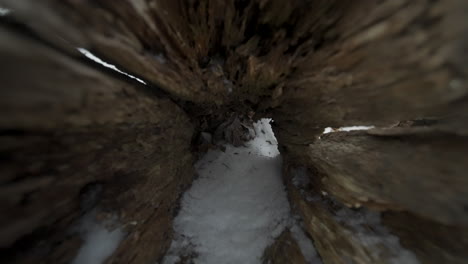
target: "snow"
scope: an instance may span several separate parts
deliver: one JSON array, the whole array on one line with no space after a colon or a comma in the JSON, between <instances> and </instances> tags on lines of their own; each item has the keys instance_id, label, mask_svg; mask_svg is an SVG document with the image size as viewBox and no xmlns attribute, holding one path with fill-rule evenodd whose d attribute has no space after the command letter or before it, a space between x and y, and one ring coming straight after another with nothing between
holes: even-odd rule
<instances>
[{"instance_id":1,"label":"snow","mask_svg":"<svg viewBox=\"0 0 468 264\"><path fill-rule=\"evenodd\" d=\"M184 195L181 201L181 209L174 221L175 236L167 255L163 260L164 264L176 263L182 258L193 258L194 263L212 264L235 263L260 263L264 250L287 227L291 226L290 208L281 176L282 161L277 148L277 142L269 123L270 119L263 119L253 125L257 136L243 147L234 147L227 144L225 152L217 151L210 151L195 165L199 177ZM301 242L302 248L310 251L311 243L307 244L297 226L294 232ZM315 256L315 250L311 253Z\"/></svg>"},{"instance_id":2,"label":"snow","mask_svg":"<svg viewBox=\"0 0 468 264\"><path fill-rule=\"evenodd\" d=\"M331 133L336 132L344 131L346 132L351 131L364 130L368 130L376 127L374 126L352 126L348 127L341 127L337 129L333 129L335 128L328 127L324 129L323 134Z\"/></svg>"},{"instance_id":3,"label":"snow","mask_svg":"<svg viewBox=\"0 0 468 264\"><path fill-rule=\"evenodd\" d=\"M6 8L0 7L0 16L5 16L9 15L12 11L10 9Z\"/></svg>"},{"instance_id":4,"label":"snow","mask_svg":"<svg viewBox=\"0 0 468 264\"><path fill-rule=\"evenodd\" d=\"M324 129L323 134L327 134L328 133L334 132L334 129L330 127L328 127Z\"/></svg>"},{"instance_id":5,"label":"snow","mask_svg":"<svg viewBox=\"0 0 468 264\"><path fill-rule=\"evenodd\" d=\"M119 227L109 231L109 225L114 225L115 220L108 220L100 224L96 219L97 214L95 209L82 218L77 231L80 232L84 242L77 255L71 264L101 264L116 250L120 242L123 238L125 234Z\"/></svg>"},{"instance_id":6,"label":"snow","mask_svg":"<svg viewBox=\"0 0 468 264\"><path fill-rule=\"evenodd\" d=\"M114 65L106 62L96 56L89 51L83 48L77 48L77 50L88 58L99 64L103 65L104 67L109 68L139 82L146 85L146 82L142 80L119 69Z\"/></svg>"}]
</instances>

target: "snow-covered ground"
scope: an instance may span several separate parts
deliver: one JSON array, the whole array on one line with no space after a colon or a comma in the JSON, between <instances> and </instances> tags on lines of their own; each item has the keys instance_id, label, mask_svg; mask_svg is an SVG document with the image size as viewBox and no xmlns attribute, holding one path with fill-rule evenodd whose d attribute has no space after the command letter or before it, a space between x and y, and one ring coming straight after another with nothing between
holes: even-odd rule
<instances>
[{"instance_id":1,"label":"snow-covered ground","mask_svg":"<svg viewBox=\"0 0 468 264\"><path fill-rule=\"evenodd\" d=\"M112 219L102 222L97 221L97 210L93 210L82 218L79 225L75 231L78 231L81 235L84 242L77 255L71 264L101 264L116 250L119 244L124 237L125 234L121 228L112 228L116 221Z\"/></svg>"},{"instance_id":2,"label":"snow-covered ground","mask_svg":"<svg viewBox=\"0 0 468 264\"><path fill-rule=\"evenodd\" d=\"M195 165L199 177L184 195L181 202L181 209L174 221L175 236L167 255L163 260L164 264L176 263L182 258L193 258L195 263L209 264L236 263L260 263L263 252L286 227L290 228L300 247L310 263L320 263L311 242L305 235L295 219L290 215L290 209L281 175L281 169L282 163L277 146L277 142L269 123L270 119L262 119L254 125L257 136L244 147L234 147L227 144L225 152L219 151L210 151Z\"/></svg>"}]
</instances>

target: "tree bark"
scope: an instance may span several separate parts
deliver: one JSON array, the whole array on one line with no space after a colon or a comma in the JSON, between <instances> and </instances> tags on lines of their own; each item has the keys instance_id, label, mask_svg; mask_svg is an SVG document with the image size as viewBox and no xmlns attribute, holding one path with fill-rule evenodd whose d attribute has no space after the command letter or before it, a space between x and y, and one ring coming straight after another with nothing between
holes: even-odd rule
<instances>
[{"instance_id":1,"label":"tree bark","mask_svg":"<svg viewBox=\"0 0 468 264\"><path fill-rule=\"evenodd\" d=\"M116 217L127 235L109 262L134 263L147 263L162 256L170 243L172 212L179 194L191 180L193 172L191 154L189 150L193 128L186 114L170 100L154 96L143 87L119 81L78 62L33 39L2 26L0 43L2 96L0 102L2 114L0 120L2 161L1 172L1 247L13 246L4 259L17 263L68 263L76 254L80 241L78 234L72 232L80 216L96 206L105 215ZM83 199L87 189L93 186L99 186L100 194L87 204ZM25 245L34 250L24 252Z\"/></svg>"},{"instance_id":2,"label":"tree bark","mask_svg":"<svg viewBox=\"0 0 468 264\"><path fill-rule=\"evenodd\" d=\"M161 259L171 240L171 220L177 206L177 198L193 177L192 163L200 132L214 132L225 123L227 117L272 117L286 167L303 166L314 172L309 176L314 184L299 190L290 184L291 202L300 212L324 262L391 263L392 248L383 245L383 255L372 255L374 248L352 238L353 230L336 219L336 207L363 207L362 211L384 211L384 222L420 260L430 263L436 260L459 263L464 257L453 243L440 244L448 234L463 233L468 222L467 142L468 130L468 64L466 48L468 41L468 2L464 0L365 0L349 1L327 0L185 1L163 0L82 1L74 0L0 0L0 5L12 10L11 14L0 17L1 91L0 105L1 175L1 246L10 248L1 252L13 263L65 263L74 256L81 242L77 235L67 237L66 232L89 208L79 203L91 188L103 189L97 201L91 205L116 216L125 227L126 237L107 263L149 263ZM138 84L85 60L76 48L85 48L104 60L145 81L147 85ZM378 128L364 132L322 134L325 127L372 125ZM437 230L434 236L412 235L401 221L424 232ZM324 191L329 197L311 202L302 195L302 190L317 197ZM287 172L285 181L292 182Z\"/></svg>"}]
</instances>

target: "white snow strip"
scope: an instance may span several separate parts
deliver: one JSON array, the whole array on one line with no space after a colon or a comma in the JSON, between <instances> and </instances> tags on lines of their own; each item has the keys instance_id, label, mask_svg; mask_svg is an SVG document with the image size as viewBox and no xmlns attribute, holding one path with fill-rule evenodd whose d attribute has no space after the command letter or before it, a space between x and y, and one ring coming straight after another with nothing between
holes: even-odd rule
<instances>
[{"instance_id":1,"label":"white snow strip","mask_svg":"<svg viewBox=\"0 0 468 264\"><path fill-rule=\"evenodd\" d=\"M225 152L217 151L210 151L195 165L199 177L184 195L181 201L181 209L174 221L175 236L167 255L163 260L164 264L176 263L182 258L193 258L194 263L207 264L238 263L248 264L261 263L261 258L266 247L272 243L291 222L290 208L281 176L282 161L277 148L277 142L269 123L270 119L263 119L253 125L257 135L252 141L248 142L246 147L234 147L227 144ZM300 233L301 246L305 248L311 246L304 244Z\"/></svg>"},{"instance_id":2,"label":"white snow strip","mask_svg":"<svg viewBox=\"0 0 468 264\"><path fill-rule=\"evenodd\" d=\"M83 217L78 230L81 234L84 242L77 255L71 264L102 264L117 248L124 236L124 232L119 228L110 231L106 225L111 223L99 223L96 219L96 212L92 211Z\"/></svg>"},{"instance_id":3,"label":"white snow strip","mask_svg":"<svg viewBox=\"0 0 468 264\"><path fill-rule=\"evenodd\" d=\"M4 16L8 15L12 12L11 9L0 7L0 16Z\"/></svg>"},{"instance_id":4,"label":"white snow strip","mask_svg":"<svg viewBox=\"0 0 468 264\"><path fill-rule=\"evenodd\" d=\"M346 132L351 131L364 130L368 130L376 127L374 126L352 126L348 127L341 127L337 129L331 128L333 127L328 127L324 129L323 134L331 133L335 132L346 131Z\"/></svg>"},{"instance_id":5,"label":"white snow strip","mask_svg":"<svg viewBox=\"0 0 468 264\"><path fill-rule=\"evenodd\" d=\"M89 51L83 48L77 48L77 50L88 58L104 66L122 74L127 76L128 77L136 80L141 83L146 85L146 82L134 76L122 71L123 70L118 69L115 65L107 63L96 56Z\"/></svg>"}]
</instances>

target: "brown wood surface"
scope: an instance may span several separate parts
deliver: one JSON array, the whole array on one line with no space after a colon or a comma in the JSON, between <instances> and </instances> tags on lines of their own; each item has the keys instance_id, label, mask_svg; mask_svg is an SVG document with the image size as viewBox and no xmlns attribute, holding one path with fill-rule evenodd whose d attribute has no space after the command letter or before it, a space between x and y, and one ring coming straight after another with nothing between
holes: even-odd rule
<instances>
[{"instance_id":1,"label":"brown wood surface","mask_svg":"<svg viewBox=\"0 0 468 264\"><path fill-rule=\"evenodd\" d=\"M192 157L199 131L214 132L229 117L271 117L286 165L301 165L311 169L315 192L323 191L346 206L387 212L392 231L424 262L433 259L456 263L464 258L455 245L448 243L443 248L437 241L468 226L468 85L468 22L468 0L400 0L314 1L292 0L221 1L127 0L117 1L97 0L0 0L0 5L13 11L0 19L0 132L0 205L1 247L11 247L1 253L12 263L68 263L82 243L78 236L66 237L66 232L84 212L79 206L83 190L94 184L104 187L97 207L116 213L123 224L135 221L142 224L126 226L127 236L107 263L151 263L161 258L170 243L171 223L177 198L192 178ZM323 203L310 203L293 191L291 202L301 210L307 229L327 263L352 260L358 263L389 263L389 258L373 256L365 246L350 239L348 228L334 220L332 208ZM78 47L86 48L101 58L146 81L147 87L89 62L77 51ZM324 128L375 124L376 130L321 135ZM424 232L439 230L434 236L412 235L403 222Z\"/></svg>"},{"instance_id":2,"label":"brown wood surface","mask_svg":"<svg viewBox=\"0 0 468 264\"><path fill-rule=\"evenodd\" d=\"M468 203L468 180L466 167L468 163L468 157L466 153L468 146L467 138L449 134L433 134L393 136L381 136L369 135L365 132L338 132L324 135L318 140L306 148L301 149L308 159L308 164L313 164L321 174L321 178L317 180L324 189L348 204L361 204L378 208L400 210L408 210L426 218L433 219L446 224L468 225L468 213L465 208Z\"/></svg>"},{"instance_id":3,"label":"brown wood surface","mask_svg":"<svg viewBox=\"0 0 468 264\"><path fill-rule=\"evenodd\" d=\"M192 159L189 150L192 126L184 112L168 99L158 98L140 87L119 81L65 56L33 39L1 27L0 55L2 59L0 80L2 95L0 99L1 161L1 213L1 247L16 245L5 258L17 263L21 261L36 263L67 263L76 253L79 243L69 237L70 229L86 210L80 206L82 190L90 184L102 184L102 193L96 202L98 207L112 215L116 215L127 234L113 258L122 263L144 263L161 257L170 243L172 211L179 194L192 177ZM23 243L34 249L26 252L20 250ZM137 225L127 225L135 220ZM44 234L37 239L35 234Z\"/></svg>"}]
</instances>

